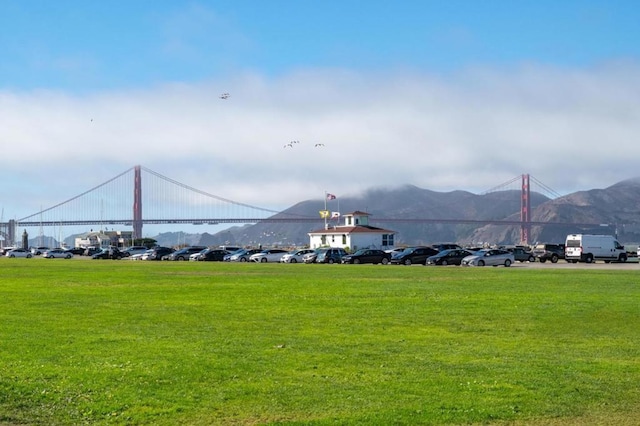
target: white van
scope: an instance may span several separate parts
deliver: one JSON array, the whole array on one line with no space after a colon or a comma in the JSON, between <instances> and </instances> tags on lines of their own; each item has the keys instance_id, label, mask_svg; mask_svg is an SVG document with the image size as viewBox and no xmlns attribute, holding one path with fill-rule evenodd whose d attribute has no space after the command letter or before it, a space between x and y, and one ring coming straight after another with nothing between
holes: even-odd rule
<instances>
[{"instance_id":1,"label":"white van","mask_svg":"<svg viewBox=\"0 0 640 426\"><path fill-rule=\"evenodd\" d=\"M627 255L625 249L613 236L607 235L569 234L566 239L565 250L565 261L574 263L581 262L591 263L597 260L603 260L606 264L612 261L627 262Z\"/></svg>"}]
</instances>

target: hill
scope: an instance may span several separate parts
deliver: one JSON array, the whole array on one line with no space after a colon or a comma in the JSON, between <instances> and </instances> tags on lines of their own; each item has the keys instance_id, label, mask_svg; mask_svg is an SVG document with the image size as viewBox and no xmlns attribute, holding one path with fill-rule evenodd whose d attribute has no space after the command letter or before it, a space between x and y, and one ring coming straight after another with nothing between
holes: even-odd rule
<instances>
[{"instance_id":1,"label":"hill","mask_svg":"<svg viewBox=\"0 0 640 426\"><path fill-rule=\"evenodd\" d=\"M617 234L619 239L622 243L640 242L640 177L623 181L603 189L594 189L576 192L565 196L544 202L532 209L531 222L584 223L603 224L591 227L570 225L562 226L532 226L530 234L530 242L540 241L549 242L564 242L566 235L572 233ZM519 227L503 227L488 225L477 229L473 233L470 239L481 238L490 241L517 241L520 231ZM508 219L517 220L520 216L516 214L508 217Z\"/></svg>"},{"instance_id":2,"label":"hill","mask_svg":"<svg viewBox=\"0 0 640 426\"><path fill-rule=\"evenodd\" d=\"M360 210L371 214L372 225L397 231L396 244L423 244L454 241L467 244L489 243L496 244L516 244L520 242L520 226L428 223L384 221L385 218L420 219L505 220L520 220L520 192L516 190L501 191L478 195L465 191L438 192L409 185L395 188L373 188L356 197L341 197L328 203L328 210L344 213ZM564 225L533 226L530 231L530 241L563 242L568 233L618 233L621 242L640 242L640 226L636 225L640 218L640 177L623 181L604 189L595 189L573 193L553 200L536 192L531 193L531 221L568 223ZM236 244L257 246L284 245L308 245L308 232L322 228L323 224L318 212L324 208L324 200L308 200L299 203L273 217L301 217L318 218L317 223L262 223L231 228L214 235L205 234L199 243L211 245ZM615 224L619 226L595 227L575 226L570 223Z\"/></svg>"}]
</instances>

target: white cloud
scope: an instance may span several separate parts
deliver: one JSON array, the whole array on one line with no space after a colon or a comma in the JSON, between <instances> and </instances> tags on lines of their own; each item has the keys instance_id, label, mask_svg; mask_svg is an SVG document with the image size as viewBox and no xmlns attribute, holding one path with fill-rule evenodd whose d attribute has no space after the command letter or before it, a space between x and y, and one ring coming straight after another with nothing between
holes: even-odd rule
<instances>
[{"instance_id":1,"label":"white cloud","mask_svg":"<svg viewBox=\"0 0 640 426\"><path fill-rule=\"evenodd\" d=\"M447 77L403 71L393 74L362 75L339 70L307 70L272 79L249 73L231 80L169 85L134 91L125 90L76 96L60 92L0 92L0 137L3 149L0 165L6 174L1 192L6 212L15 209L26 213L63 201L110 178L138 163L176 180L218 196L268 208L285 208L301 200L320 198L325 190L341 195L354 194L368 187L411 184L434 190L462 189L480 192L527 172L560 193L606 186L638 174L636 160L640 153L636 137L640 132L640 84L637 64L620 63L587 70L554 69L527 65L509 70L473 69ZM70 177L67 185L55 184L50 177L63 174ZM221 92L232 93L228 100L218 98ZM293 139L301 142L291 147L283 147Z\"/></svg>"}]
</instances>

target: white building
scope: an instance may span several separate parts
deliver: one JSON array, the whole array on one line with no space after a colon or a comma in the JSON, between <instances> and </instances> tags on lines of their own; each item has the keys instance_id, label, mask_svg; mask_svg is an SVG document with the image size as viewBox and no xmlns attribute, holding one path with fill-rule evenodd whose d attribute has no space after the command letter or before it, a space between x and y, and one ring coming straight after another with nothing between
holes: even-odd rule
<instances>
[{"instance_id":1,"label":"white building","mask_svg":"<svg viewBox=\"0 0 640 426\"><path fill-rule=\"evenodd\" d=\"M394 235L397 232L375 227L369 225L369 214L361 211L356 211L351 213L344 215L344 225L329 225L322 229L312 231L308 233L310 240L310 248L314 249L321 247L347 248L352 251L362 248L376 248L384 250L394 247Z\"/></svg>"},{"instance_id":2,"label":"white building","mask_svg":"<svg viewBox=\"0 0 640 426\"><path fill-rule=\"evenodd\" d=\"M88 233L82 234L75 238L75 247L95 247L108 248L109 246L124 247L131 245L132 239L132 231L102 231L94 232L92 231Z\"/></svg>"}]
</instances>

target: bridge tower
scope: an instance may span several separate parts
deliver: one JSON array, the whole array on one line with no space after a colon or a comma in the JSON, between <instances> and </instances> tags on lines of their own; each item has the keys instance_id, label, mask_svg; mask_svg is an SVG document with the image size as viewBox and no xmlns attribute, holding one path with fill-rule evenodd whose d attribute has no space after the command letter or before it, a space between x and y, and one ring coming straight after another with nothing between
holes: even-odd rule
<instances>
[{"instance_id":1,"label":"bridge tower","mask_svg":"<svg viewBox=\"0 0 640 426\"><path fill-rule=\"evenodd\" d=\"M10 245L14 245L16 241L16 231L17 225L15 220L11 219L8 223L8 228L6 233L6 237L5 241L8 241Z\"/></svg>"},{"instance_id":2,"label":"bridge tower","mask_svg":"<svg viewBox=\"0 0 640 426\"><path fill-rule=\"evenodd\" d=\"M134 168L134 192L133 215L133 238L136 239L142 238L142 229L143 225L142 214L142 196L141 173L141 168L138 164Z\"/></svg>"},{"instance_id":3,"label":"bridge tower","mask_svg":"<svg viewBox=\"0 0 640 426\"><path fill-rule=\"evenodd\" d=\"M529 239L531 214L530 197L530 178L529 174L522 174L521 199L521 242L524 244L529 244Z\"/></svg>"}]
</instances>

